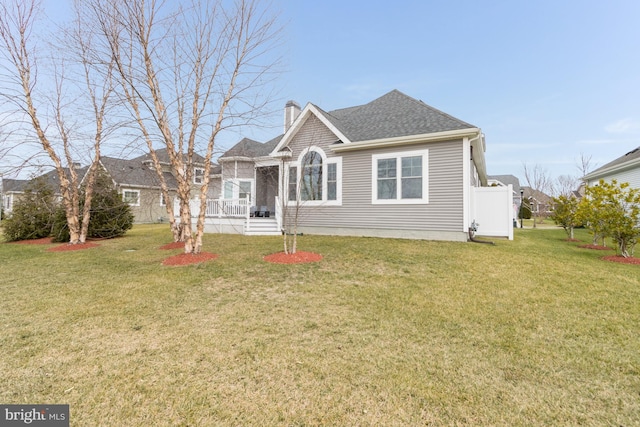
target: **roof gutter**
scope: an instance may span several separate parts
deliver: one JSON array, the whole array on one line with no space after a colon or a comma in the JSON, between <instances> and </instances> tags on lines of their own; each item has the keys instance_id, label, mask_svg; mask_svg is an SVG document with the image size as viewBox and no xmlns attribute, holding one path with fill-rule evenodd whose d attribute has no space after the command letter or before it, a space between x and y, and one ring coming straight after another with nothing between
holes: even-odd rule
<instances>
[{"instance_id":1,"label":"roof gutter","mask_svg":"<svg viewBox=\"0 0 640 427\"><path fill-rule=\"evenodd\" d=\"M407 145L429 142L434 142L454 139L468 137L476 137L481 134L480 128L468 128L466 129L440 132L425 134L397 137L378 139L346 143L339 145L329 147L334 153L342 152L362 150L373 148L382 148Z\"/></svg>"},{"instance_id":2,"label":"roof gutter","mask_svg":"<svg viewBox=\"0 0 640 427\"><path fill-rule=\"evenodd\" d=\"M470 145L472 148L472 159L476 167L481 184L481 186L488 186L488 179L486 170L486 166L484 154L486 145L485 146L484 134L478 129L478 134L470 139L469 140Z\"/></svg>"},{"instance_id":3,"label":"roof gutter","mask_svg":"<svg viewBox=\"0 0 640 427\"><path fill-rule=\"evenodd\" d=\"M253 161L254 159L253 157L243 156L230 156L228 157L222 157L218 158L218 162L235 161Z\"/></svg>"},{"instance_id":4,"label":"roof gutter","mask_svg":"<svg viewBox=\"0 0 640 427\"><path fill-rule=\"evenodd\" d=\"M612 172L617 172L626 170L640 164L640 158L636 158L629 161L608 167L609 168L599 169L585 175L581 178L584 181L588 181L597 179L607 175Z\"/></svg>"}]
</instances>

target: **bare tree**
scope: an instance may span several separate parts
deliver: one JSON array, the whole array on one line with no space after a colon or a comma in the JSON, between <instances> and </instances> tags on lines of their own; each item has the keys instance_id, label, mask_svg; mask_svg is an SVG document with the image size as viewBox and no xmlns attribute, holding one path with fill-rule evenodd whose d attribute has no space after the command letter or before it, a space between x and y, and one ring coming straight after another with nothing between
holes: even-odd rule
<instances>
[{"instance_id":1,"label":"bare tree","mask_svg":"<svg viewBox=\"0 0 640 427\"><path fill-rule=\"evenodd\" d=\"M227 2L214 0L192 1L188 6L172 9L163 1L90 0L87 4L92 10L106 42L109 57L114 57L122 96L127 102L145 140L166 197L168 189L154 145L159 142L166 151L177 186L177 197L180 203L180 229L176 224L173 206L168 202L167 210L175 238L185 241L185 253L199 253L201 249L211 164L217 137L225 129L250 123L260 117L270 99L265 87L275 75L274 68L278 61L271 53L277 43L279 31L275 20L260 8L258 0L238 0L229 6ZM194 186L194 167L199 157L197 151L204 151L204 173L200 186ZM194 233L191 227L191 207L192 191L199 191L199 212Z\"/></svg>"},{"instance_id":2,"label":"bare tree","mask_svg":"<svg viewBox=\"0 0 640 427\"><path fill-rule=\"evenodd\" d=\"M0 5L0 39L3 44L2 52L9 65L5 69L5 96L17 106L17 112L25 114L38 142L53 164L59 179L60 190L72 244L83 243L86 239L90 216L92 188L100 156L100 147L104 134L104 118L111 90L109 74L95 78L92 62L87 56L87 47L93 37L80 24L69 33L78 44L71 43L70 58L54 61L52 74L42 79L54 82L54 94L49 107L45 101L48 97L38 90L38 60L39 52L31 37L37 20L39 4L36 0L25 1L14 0ZM92 148L93 154L85 187L87 193L81 219L80 214L80 177L76 166L77 152L83 151L82 142L72 130L75 126L69 122L69 117L77 117L78 111L67 97L68 93L77 93L78 86L65 75L67 64L81 64L83 93L79 99L89 100L92 107L92 117L90 121L95 125Z\"/></svg>"},{"instance_id":3,"label":"bare tree","mask_svg":"<svg viewBox=\"0 0 640 427\"><path fill-rule=\"evenodd\" d=\"M592 161L592 156L589 156L581 152L580 157L577 161L576 166L580 174L579 178L581 178L589 173L595 166Z\"/></svg>"},{"instance_id":4,"label":"bare tree","mask_svg":"<svg viewBox=\"0 0 640 427\"><path fill-rule=\"evenodd\" d=\"M523 170L526 182L532 193L530 196L535 198L535 193L545 193L549 190L551 182L547 171L539 165L529 166L525 163L523 163ZM536 209L535 211L532 211L533 223L533 227L536 228L536 222L538 213Z\"/></svg>"},{"instance_id":5,"label":"bare tree","mask_svg":"<svg viewBox=\"0 0 640 427\"><path fill-rule=\"evenodd\" d=\"M551 182L551 190L554 196L563 196L568 197L572 195L577 188L579 180L575 177L570 175L559 175L555 180Z\"/></svg>"}]
</instances>

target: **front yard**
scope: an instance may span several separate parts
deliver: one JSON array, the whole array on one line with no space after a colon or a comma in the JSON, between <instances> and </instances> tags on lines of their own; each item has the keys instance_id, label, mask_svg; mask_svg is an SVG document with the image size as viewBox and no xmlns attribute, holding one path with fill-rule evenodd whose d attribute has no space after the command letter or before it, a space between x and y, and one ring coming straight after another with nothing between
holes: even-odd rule
<instances>
[{"instance_id":1,"label":"front yard","mask_svg":"<svg viewBox=\"0 0 640 427\"><path fill-rule=\"evenodd\" d=\"M386 239L300 236L299 250L321 253L321 262L295 265L269 264L261 257L281 250L281 238L206 234L203 250L220 255L215 261L184 267L162 267L161 260L180 252L157 249L171 239L166 225L137 226L123 238L99 242L99 247L74 252L47 252L47 245L0 244L0 370L2 377L0 403L70 403L72 426L196 425L640 425L640 266L611 263L599 260L605 253L578 248L579 243L568 243L562 230L518 229L514 241L498 240L496 246L487 245ZM581 229L578 234L585 244L590 240Z\"/></svg>"}]
</instances>

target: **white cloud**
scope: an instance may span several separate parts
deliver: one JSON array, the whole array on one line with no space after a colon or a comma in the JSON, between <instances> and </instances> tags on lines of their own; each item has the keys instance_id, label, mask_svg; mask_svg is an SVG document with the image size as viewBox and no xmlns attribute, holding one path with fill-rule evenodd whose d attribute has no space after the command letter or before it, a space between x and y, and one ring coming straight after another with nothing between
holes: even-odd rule
<instances>
[{"instance_id":1,"label":"white cloud","mask_svg":"<svg viewBox=\"0 0 640 427\"><path fill-rule=\"evenodd\" d=\"M633 119L629 118L625 118L616 121L606 126L605 130L610 133L627 133L640 131L640 121Z\"/></svg>"},{"instance_id":2,"label":"white cloud","mask_svg":"<svg viewBox=\"0 0 640 427\"><path fill-rule=\"evenodd\" d=\"M577 141L577 144L590 145L602 145L613 144L619 142L619 140L613 139L591 139L587 140L581 140Z\"/></svg>"}]
</instances>

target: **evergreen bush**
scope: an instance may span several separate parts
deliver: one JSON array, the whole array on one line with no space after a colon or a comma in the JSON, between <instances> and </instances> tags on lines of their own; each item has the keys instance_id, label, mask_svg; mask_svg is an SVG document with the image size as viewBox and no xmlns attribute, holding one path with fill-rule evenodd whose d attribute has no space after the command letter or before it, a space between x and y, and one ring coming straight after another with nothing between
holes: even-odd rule
<instances>
[{"instance_id":1,"label":"evergreen bush","mask_svg":"<svg viewBox=\"0 0 640 427\"><path fill-rule=\"evenodd\" d=\"M122 236L133 226L134 218L129 205L123 201L121 196L117 192L108 176L99 172L94 185L94 190L91 203L91 213L87 237L92 238L112 238ZM52 234L54 241L64 242L70 239L64 209L60 208L56 215ZM85 195L84 189L82 190L80 204L80 213L84 207Z\"/></svg>"},{"instance_id":2,"label":"evergreen bush","mask_svg":"<svg viewBox=\"0 0 640 427\"><path fill-rule=\"evenodd\" d=\"M15 201L11 215L3 223L3 232L6 240L12 241L36 239L50 236L53 224L53 219L57 208L57 204L53 189L43 177L38 177L29 182L26 186L23 194Z\"/></svg>"}]
</instances>

